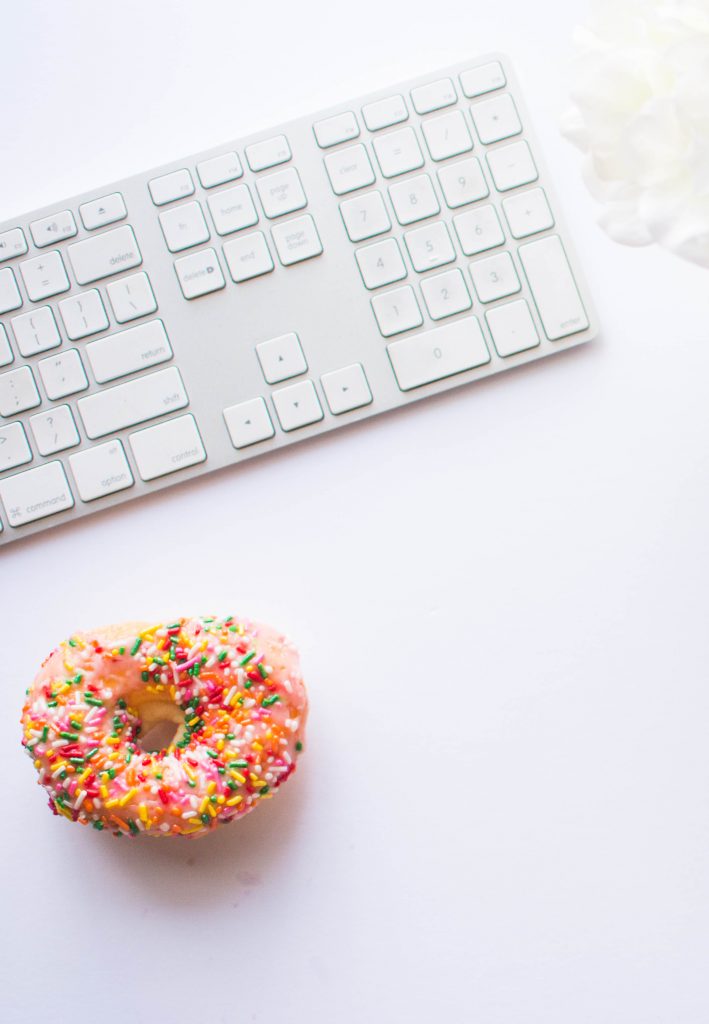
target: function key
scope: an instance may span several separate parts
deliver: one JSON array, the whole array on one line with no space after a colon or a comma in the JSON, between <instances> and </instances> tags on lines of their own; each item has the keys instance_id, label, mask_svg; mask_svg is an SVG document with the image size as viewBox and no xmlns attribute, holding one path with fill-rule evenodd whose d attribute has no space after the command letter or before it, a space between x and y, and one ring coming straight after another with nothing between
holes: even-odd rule
<instances>
[{"instance_id":1,"label":"function key","mask_svg":"<svg viewBox=\"0 0 709 1024\"><path fill-rule=\"evenodd\" d=\"M88 230L93 230L119 221L127 217L127 210L122 196L118 192L81 205L79 211L84 227Z\"/></svg>"},{"instance_id":2,"label":"function key","mask_svg":"<svg viewBox=\"0 0 709 1024\"><path fill-rule=\"evenodd\" d=\"M28 249L26 239L23 232L19 227L0 233L0 263L17 256L25 254Z\"/></svg>"},{"instance_id":3,"label":"function key","mask_svg":"<svg viewBox=\"0 0 709 1024\"><path fill-rule=\"evenodd\" d=\"M471 98L493 91L506 85L506 78L500 62L495 61L482 66L470 69L460 74L461 87L466 97Z\"/></svg>"},{"instance_id":4,"label":"function key","mask_svg":"<svg viewBox=\"0 0 709 1024\"><path fill-rule=\"evenodd\" d=\"M197 166L197 171L202 187L208 189L240 178L244 174L240 159L236 152L231 151L219 156L200 162Z\"/></svg>"},{"instance_id":5,"label":"function key","mask_svg":"<svg viewBox=\"0 0 709 1024\"><path fill-rule=\"evenodd\" d=\"M362 114L368 131L375 131L406 121L409 115L405 100L398 94L369 104L362 108Z\"/></svg>"},{"instance_id":6,"label":"function key","mask_svg":"<svg viewBox=\"0 0 709 1024\"><path fill-rule=\"evenodd\" d=\"M192 195L195 190L193 181L189 171L184 168L153 179L147 184L154 204L160 206L177 200Z\"/></svg>"},{"instance_id":7,"label":"function key","mask_svg":"<svg viewBox=\"0 0 709 1024\"><path fill-rule=\"evenodd\" d=\"M354 113L346 112L341 114L316 122L313 127L318 145L322 148L328 148L334 145L357 138L360 133L359 127Z\"/></svg>"},{"instance_id":8,"label":"function key","mask_svg":"<svg viewBox=\"0 0 709 1024\"><path fill-rule=\"evenodd\" d=\"M169 251L175 253L202 243L209 240L210 234L200 204L195 201L162 212L159 216L160 225Z\"/></svg>"},{"instance_id":9,"label":"function key","mask_svg":"<svg viewBox=\"0 0 709 1024\"><path fill-rule=\"evenodd\" d=\"M67 238L75 236L77 232L77 228L72 212L67 210L30 223L30 229L35 245L39 248L45 247Z\"/></svg>"},{"instance_id":10,"label":"function key","mask_svg":"<svg viewBox=\"0 0 709 1024\"><path fill-rule=\"evenodd\" d=\"M255 172L286 162L291 159L291 151L288 141L283 134L275 137L258 142L246 147L246 156L250 169Z\"/></svg>"},{"instance_id":11,"label":"function key","mask_svg":"<svg viewBox=\"0 0 709 1024\"><path fill-rule=\"evenodd\" d=\"M20 264L20 268L30 301L36 302L69 290L70 286L62 258L59 252L55 251L25 261Z\"/></svg>"},{"instance_id":12,"label":"function key","mask_svg":"<svg viewBox=\"0 0 709 1024\"><path fill-rule=\"evenodd\" d=\"M22 299L19 292L13 272L10 268L6 268L0 271L0 314L6 313L22 306Z\"/></svg>"},{"instance_id":13,"label":"function key","mask_svg":"<svg viewBox=\"0 0 709 1024\"><path fill-rule=\"evenodd\" d=\"M412 102L417 113L422 115L451 105L457 102L457 95L454 84L450 78L445 78L416 88L411 91Z\"/></svg>"}]
</instances>

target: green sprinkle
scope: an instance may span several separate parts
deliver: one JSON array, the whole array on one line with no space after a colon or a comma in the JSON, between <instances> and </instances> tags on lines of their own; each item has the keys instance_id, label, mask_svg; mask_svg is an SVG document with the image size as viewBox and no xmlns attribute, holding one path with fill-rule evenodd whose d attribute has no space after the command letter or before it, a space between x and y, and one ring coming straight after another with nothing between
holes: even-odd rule
<instances>
[{"instance_id":1,"label":"green sprinkle","mask_svg":"<svg viewBox=\"0 0 709 1024\"><path fill-rule=\"evenodd\" d=\"M119 655L123 656L125 653L125 648L126 647L122 646L117 650L119 651Z\"/></svg>"},{"instance_id":2,"label":"green sprinkle","mask_svg":"<svg viewBox=\"0 0 709 1024\"><path fill-rule=\"evenodd\" d=\"M59 736L69 742L78 742L79 738L78 734L65 731L60 731Z\"/></svg>"},{"instance_id":3,"label":"green sprinkle","mask_svg":"<svg viewBox=\"0 0 709 1024\"><path fill-rule=\"evenodd\" d=\"M266 697L262 700L262 707L269 707L271 706L280 700L280 696L277 694L275 694L270 696Z\"/></svg>"},{"instance_id":4,"label":"green sprinkle","mask_svg":"<svg viewBox=\"0 0 709 1024\"><path fill-rule=\"evenodd\" d=\"M155 778L161 781L162 781L163 777L162 773L156 773Z\"/></svg>"},{"instance_id":5,"label":"green sprinkle","mask_svg":"<svg viewBox=\"0 0 709 1024\"><path fill-rule=\"evenodd\" d=\"M303 747L303 745L301 741L297 741L295 745L295 750L298 752L302 751Z\"/></svg>"},{"instance_id":6,"label":"green sprinkle","mask_svg":"<svg viewBox=\"0 0 709 1024\"><path fill-rule=\"evenodd\" d=\"M68 642L70 647L76 647L77 645L76 641L72 638L70 638Z\"/></svg>"},{"instance_id":7,"label":"green sprinkle","mask_svg":"<svg viewBox=\"0 0 709 1024\"><path fill-rule=\"evenodd\" d=\"M248 664L256 655L256 651L250 651L239 663L239 667L242 667Z\"/></svg>"},{"instance_id":8,"label":"green sprinkle","mask_svg":"<svg viewBox=\"0 0 709 1024\"><path fill-rule=\"evenodd\" d=\"M45 725L43 729L41 734L41 738L42 742L46 742L48 735L48 726Z\"/></svg>"},{"instance_id":9,"label":"green sprinkle","mask_svg":"<svg viewBox=\"0 0 709 1024\"><path fill-rule=\"evenodd\" d=\"M92 759L99 751L99 747L94 747L89 750L85 755L85 760L88 761Z\"/></svg>"},{"instance_id":10,"label":"green sprinkle","mask_svg":"<svg viewBox=\"0 0 709 1024\"><path fill-rule=\"evenodd\" d=\"M126 709L126 702L123 698L119 698L117 701L117 706L122 709Z\"/></svg>"},{"instance_id":11,"label":"green sprinkle","mask_svg":"<svg viewBox=\"0 0 709 1024\"><path fill-rule=\"evenodd\" d=\"M210 816L206 813L205 813L200 816L200 819L204 825L209 824L210 820Z\"/></svg>"},{"instance_id":12,"label":"green sprinkle","mask_svg":"<svg viewBox=\"0 0 709 1024\"><path fill-rule=\"evenodd\" d=\"M210 802L214 804L216 804L217 800L217 798L216 794L212 794L209 798Z\"/></svg>"},{"instance_id":13,"label":"green sprinkle","mask_svg":"<svg viewBox=\"0 0 709 1024\"><path fill-rule=\"evenodd\" d=\"M76 766L84 765L84 757L71 757L69 759L70 763Z\"/></svg>"},{"instance_id":14,"label":"green sprinkle","mask_svg":"<svg viewBox=\"0 0 709 1024\"><path fill-rule=\"evenodd\" d=\"M83 724L73 719L70 719L69 722L70 726L75 730L81 730Z\"/></svg>"},{"instance_id":15,"label":"green sprinkle","mask_svg":"<svg viewBox=\"0 0 709 1024\"><path fill-rule=\"evenodd\" d=\"M263 664L259 663L257 667L262 679L268 678L268 672Z\"/></svg>"},{"instance_id":16,"label":"green sprinkle","mask_svg":"<svg viewBox=\"0 0 709 1024\"><path fill-rule=\"evenodd\" d=\"M242 769L248 767L248 762L245 760L236 760L229 763L229 768L235 768Z\"/></svg>"},{"instance_id":17,"label":"green sprinkle","mask_svg":"<svg viewBox=\"0 0 709 1024\"><path fill-rule=\"evenodd\" d=\"M222 767L219 767L218 769L218 773L221 775L223 775L226 773L226 769Z\"/></svg>"},{"instance_id":18,"label":"green sprinkle","mask_svg":"<svg viewBox=\"0 0 709 1024\"><path fill-rule=\"evenodd\" d=\"M206 752L208 756L213 759L217 759L218 757L218 753L210 749L207 749Z\"/></svg>"},{"instance_id":19,"label":"green sprinkle","mask_svg":"<svg viewBox=\"0 0 709 1024\"><path fill-rule=\"evenodd\" d=\"M102 700L95 698L92 694L84 693L85 702L92 706L97 707L103 707L104 705Z\"/></svg>"},{"instance_id":20,"label":"green sprinkle","mask_svg":"<svg viewBox=\"0 0 709 1024\"><path fill-rule=\"evenodd\" d=\"M260 791L259 792L259 796L262 796L266 795L269 791L270 788L267 784L266 786L262 787Z\"/></svg>"},{"instance_id":21,"label":"green sprinkle","mask_svg":"<svg viewBox=\"0 0 709 1024\"><path fill-rule=\"evenodd\" d=\"M51 700L47 702L47 706L51 708L53 708L57 707L58 702L55 700Z\"/></svg>"},{"instance_id":22,"label":"green sprinkle","mask_svg":"<svg viewBox=\"0 0 709 1024\"><path fill-rule=\"evenodd\" d=\"M135 656L141 646L142 640L140 637L137 637L134 642L130 650L131 656Z\"/></svg>"},{"instance_id":23,"label":"green sprinkle","mask_svg":"<svg viewBox=\"0 0 709 1024\"><path fill-rule=\"evenodd\" d=\"M141 674L141 680L144 682L148 682L150 677L148 671L142 671Z\"/></svg>"},{"instance_id":24,"label":"green sprinkle","mask_svg":"<svg viewBox=\"0 0 709 1024\"><path fill-rule=\"evenodd\" d=\"M228 656L228 650L223 650L218 656L218 661L220 662L224 662Z\"/></svg>"},{"instance_id":25,"label":"green sprinkle","mask_svg":"<svg viewBox=\"0 0 709 1024\"><path fill-rule=\"evenodd\" d=\"M238 789L238 785L235 780L228 780L227 783L228 788L233 791L237 789Z\"/></svg>"},{"instance_id":26,"label":"green sprinkle","mask_svg":"<svg viewBox=\"0 0 709 1024\"><path fill-rule=\"evenodd\" d=\"M128 750L125 756L125 764L129 764L132 758L132 752Z\"/></svg>"},{"instance_id":27,"label":"green sprinkle","mask_svg":"<svg viewBox=\"0 0 709 1024\"><path fill-rule=\"evenodd\" d=\"M115 779L116 774L116 770L113 768L111 768L106 771L106 773L111 780Z\"/></svg>"},{"instance_id":28,"label":"green sprinkle","mask_svg":"<svg viewBox=\"0 0 709 1024\"><path fill-rule=\"evenodd\" d=\"M74 678L72 682L75 686L81 683L83 679L83 673L79 672Z\"/></svg>"},{"instance_id":29,"label":"green sprinkle","mask_svg":"<svg viewBox=\"0 0 709 1024\"><path fill-rule=\"evenodd\" d=\"M159 657L155 657L153 660L154 664L156 664L160 666L164 666L167 664L166 663L163 659Z\"/></svg>"},{"instance_id":30,"label":"green sprinkle","mask_svg":"<svg viewBox=\"0 0 709 1024\"><path fill-rule=\"evenodd\" d=\"M196 786L196 782L188 780L188 786L190 786L190 788L195 788Z\"/></svg>"},{"instance_id":31,"label":"green sprinkle","mask_svg":"<svg viewBox=\"0 0 709 1024\"><path fill-rule=\"evenodd\" d=\"M235 734L231 733L227 733L225 736L226 739L231 741L235 739Z\"/></svg>"},{"instance_id":32,"label":"green sprinkle","mask_svg":"<svg viewBox=\"0 0 709 1024\"><path fill-rule=\"evenodd\" d=\"M100 831L104 829L104 825L102 821L98 820L95 820L92 824L93 828Z\"/></svg>"},{"instance_id":33,"label":"green sprinkle","mask_svg":"<svg viewBox=\"0 0 709 1024\"><path fill-rule=\"evenodd\" d=\"M136 835L140 832L134 820L132 819L126 819L132 834Z\"/></svg>"},{"instance_id":34,"label":"green sprinkle","mask_svg":"<svg viewBox=\"0 0 709 1024\"><path fill-rule=\"evenodd\" d=\"M166 627L166 629L170 630L180 628L181 626L181 622L176 622L172 624L171 624Z\"/></svg>"},{"instance_id":35,"label":"green sprinkle","mask_svg":"<svg viewBox=\"0 0 709 1024\"><path fill-rule=\"evenodd\" d=\"M248 680L245 680L243 685L246 690L248 690L252 687L253 683L252 681L247 679Z\"/></svg>"},{"instance_id":36,"label":"green sprinkle","mask_svg":"<svg viewBox=\"0 0 709 1024\"><path fill-rule=\"evenodd\" d=\"M230 626L229 628L229 632L234 633L238 632L237 631L237 627L235 626Z\"/></svg>"},{"instance_id":37,"label":"green sprinkle","mask_svg":"<svg viewBox=\"0 0 709 1024\"><path fill-rule=\"evenodd\" d=\"M62 781L66 779L68 774L68 773L65 768L60 774L59 777Z\"/></svg>"}]
</instances>

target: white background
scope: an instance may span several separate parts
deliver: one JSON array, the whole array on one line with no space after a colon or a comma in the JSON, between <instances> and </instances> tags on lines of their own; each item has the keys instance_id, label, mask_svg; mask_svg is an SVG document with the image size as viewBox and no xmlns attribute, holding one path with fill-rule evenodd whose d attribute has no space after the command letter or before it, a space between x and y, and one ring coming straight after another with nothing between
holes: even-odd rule
<instances>
[{"instance_id":1,"label":"white background","mask_svg":"<svg viewBox=\"0 0 709 1024\"><path fill-rule=\"evenodd\" d=\"M707 273L657 251L622 249L601 235L582 185L577 154L558 136L572 29L587 6L575 0L415 3L398 0L340 3L48 2L2 4L0 220L233 137L488 50L507 50L518 70L600 313L603 337L589 346L391 415L12 546L0 564L0 777L2 784L1 1016L5 1023L282 1022L286 1024L468 1024L705 1024L709 1016L709 795L707 589L709 489L709 319ZM22 696L42 657L70 631L110 621L212 611L261 617L284 628L300 645L313 703L308 750L297 776L275 800L234 828L198 842L120 842L51 817L18 740Z\"/></svg>"}]
</instances>

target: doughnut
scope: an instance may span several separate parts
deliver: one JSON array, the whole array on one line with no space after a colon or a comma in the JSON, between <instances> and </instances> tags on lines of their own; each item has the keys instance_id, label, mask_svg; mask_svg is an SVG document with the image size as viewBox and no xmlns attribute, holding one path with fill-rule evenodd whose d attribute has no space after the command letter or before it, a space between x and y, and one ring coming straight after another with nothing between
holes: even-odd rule
<instances>
[{"instance_id":1,"label":"doughnut","mask_svg":"<svg viewBox=\"0 0 709 1024\"><path fill-rule=\"evenodd\" d=\"M241 817L271 797L293 772L303 745L308 700L295 647L272 627L232 616L177 619L166 624L128 623L70 636L47 657L28 691L22 714L23 745L39 775L39 783L48 792L51 811L68 819L119 836L200 836ZM166 729L170 732L158 750L150 739Z\"/></svg>"}]
</instances>

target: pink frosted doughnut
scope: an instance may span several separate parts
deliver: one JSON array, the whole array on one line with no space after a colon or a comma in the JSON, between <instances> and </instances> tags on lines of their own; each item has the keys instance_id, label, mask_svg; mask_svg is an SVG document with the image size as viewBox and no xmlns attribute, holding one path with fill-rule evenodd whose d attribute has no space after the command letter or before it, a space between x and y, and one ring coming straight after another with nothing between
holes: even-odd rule
<instances>
[{"instance_id":1,"label":"pink frosted doughnut","mask_svg":"<svg viewBox=\"0 0 709 1024\"><path fill-rule=\"evenodd\" d=\"M41 785L48 791L50 809L68 819L121 835L200 835L244 815L273 794L292 773L302 748L308 702L295 647L272 628L234 617L182 619L158 625L128 623L72 636L48 656L29 690L22 715L23 745L33 760ZM149 732L166 721L175 733L162 749L150 751Z\"/></svg>"}]
</instances>

